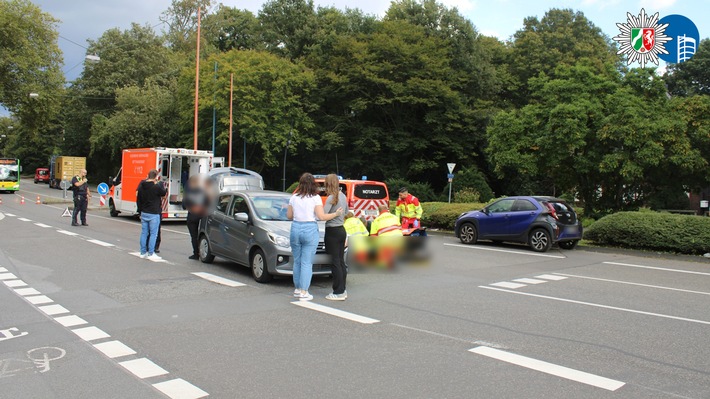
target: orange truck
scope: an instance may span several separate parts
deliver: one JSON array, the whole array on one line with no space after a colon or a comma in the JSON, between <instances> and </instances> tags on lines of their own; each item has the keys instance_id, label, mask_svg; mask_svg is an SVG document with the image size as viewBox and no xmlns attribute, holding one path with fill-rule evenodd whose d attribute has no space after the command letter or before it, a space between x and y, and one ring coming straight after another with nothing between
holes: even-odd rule
<instances>
[{"instance_id":1,"label":"orange truck","mask_svg":"<svg viewBox=\"0 0 710 399\"><path fill-rule=\"evenodd\" d=\"M108 201L110 216L115 217L121 213L132 216L137 214L136 194L139 183L147 177L149 171L153 169L157 170L168 193L162 202L162 220L186 220L187 212L182 206L182 200L185 185L189 177L201 173L206 173L214 167L222 165L214 164L222 158L214 158L212 151L157 147L153 148L124 149L122 153L122 166L117 175L109 179L109 187Z\"/></svg>"}]
</instances>

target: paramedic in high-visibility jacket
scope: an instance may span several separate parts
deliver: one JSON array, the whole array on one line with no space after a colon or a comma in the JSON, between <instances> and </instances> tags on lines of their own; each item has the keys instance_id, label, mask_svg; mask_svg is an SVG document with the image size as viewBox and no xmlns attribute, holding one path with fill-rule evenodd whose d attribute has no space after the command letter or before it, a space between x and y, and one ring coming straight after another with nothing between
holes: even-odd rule
<instances>
[{"instance_id":1,"label":"paramedic in high-visibility jacket","mask_svg":"<svg viewBox=\"0 0 710 399\"><path fill-rule=\"evenodd\" d=\"M380 205L378 208L379 214L376 219L375 218L371 224L370 233L371 236L379 236L383 237L388 236L402 236L402 231L398 216L390 214L388 205Z\"/></svg>"},{"instance_id":2,"label":"paramedic in high-visibility jacket","mask_svg":"<svg viewBox=\"0 0 710 399\"><path fill-rule=\"evenodd\" d=\"M395 214L399 220L401 217L401 225L403 229L412 229L410 228L419 229L421 226L421 219L423 211L422 207L418 199L409 193L407 188L402 187L399 191L399 197L396 205Z\"/></svg>"}]
</instances>

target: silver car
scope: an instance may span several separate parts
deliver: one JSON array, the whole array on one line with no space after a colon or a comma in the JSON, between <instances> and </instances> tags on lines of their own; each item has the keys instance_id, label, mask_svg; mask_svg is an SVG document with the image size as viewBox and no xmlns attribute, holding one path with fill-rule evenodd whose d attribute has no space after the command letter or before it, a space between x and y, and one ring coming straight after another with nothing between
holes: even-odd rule
<instances>
[{"instance_id":1,"label":"silver car","mask_svg":"<svg viewBox=\"0 0 710 399\"><path fill-rule=\"evenodd\" d=\"M288 202L291 195L283 192L254 190L252 191L231 191L218 194L216 202L206 217L201 221L199 231L199 255L202 262L211 263L216 256L250 267L253 277L257 282L265 283L271 280L274 275L293 275L293 259L289 236L292 222L286 216ZM313 262L313 275L331 275L331 257L326 254L323 238L325 230L324 222L319 222L320 240Z\"/></svg>"}]
</instances>

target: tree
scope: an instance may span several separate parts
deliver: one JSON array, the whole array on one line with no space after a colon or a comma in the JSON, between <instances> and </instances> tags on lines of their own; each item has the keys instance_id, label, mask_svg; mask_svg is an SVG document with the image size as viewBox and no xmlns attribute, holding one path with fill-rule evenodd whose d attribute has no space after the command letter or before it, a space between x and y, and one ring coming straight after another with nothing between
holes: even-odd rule
<instances>
[{"instance_id":1,"label":"tree","mask_svg":"<svg viewBox=\"0 0 710 399\"><path fill-rule=\"evenodd\" d=\"M315 12L312 0L270 0L264 4L258 15L259 21L262 26L262 34L268 50L276 54L288 57L293 60L305 55L309 47L314 44L313 37L315 30Z\"/></svg>"},{"instance_id":2,"label":"tree","mask_svg":"<svg viewBox=\"0 0 710 399\"><path fill-rule=\"evenodd\" d=\"M251 12L247 10L241 10L226 6L220 4L216 11L204 18L202 34L206 41L222 52L226 52L233 49L244 50L263 49L264 45L261 40L261 36L259 22L256 16Z\"/></svg>"},{"instance_id":3,"label":"tree","mask_svg":"<svg viewBox=\"0 0 710 399\"><path fill-rule=\"evenodd\" d=\"M5 0L0 3L0 104L18 116L31 134L35 134L52 122L58 111L59 98L64 80L61 70L62 56L57 44L57 34L55 26L59 21L43 11L28 0ZM29 98L31 92L40 94L39 101Z\"/></svg>"},{"instance_id":4,"label":"tree","mask_svg":"<svg viewBox=\"0 0 710 399\"><path fill-rule=\"evenodd\" d=\"M160 21L164 23L169 27L165 34L165 38L172 48L179 51L183 51L195 48L193 38L196 37L198 8L201 9L201 16L204 17L209 13L209 8L213 5L213 0L172 0L171 5L168 9L161 14Z\"/></svg>"},{"instance_id":5,"label":"tree","mask_svg":"<svg viewBox=\"0 0 710 399\"><path fill-rule=\"evenodd\" d=\"M211 68L215 61L220 65L217 79L204 79L200 93L200 115L209 114L209 118L199 118L211 121L212 109L215 105L219 123L217 140L220 144L219 153L226 155L229 135L229 104L230 74L234 72L233 134L234 142L246 140L249 153L247 163L249 168L259 171L268 166L277 166L289 139L289 132L293 131L290 141L289 154L297 151L299 144L311 149L314 142L314 124L309 115L315 106L310 102L310 92L315 84L313 74L302 65L263 51L247 51L231 50L225 53L216 54L207 59L202 74L213 74ZM193 104L194 91L185 89L194 86L194 72L186 68L181 78L180 101L181 115L187 115Z\"/></svg>"},{"instance_id":6,"label":"tree","mask_svg":"<svg viewBox=\"0 0 710 399\"><path fill-rule=\"evenodd\" d=\"M669 93L673 95L686 96L690 96L695 94L710 95L710 39L703 39L699 45L697 51L691 59L682 63L670 64L664 78L668 86Z\"/></svg>"}]
</instances>

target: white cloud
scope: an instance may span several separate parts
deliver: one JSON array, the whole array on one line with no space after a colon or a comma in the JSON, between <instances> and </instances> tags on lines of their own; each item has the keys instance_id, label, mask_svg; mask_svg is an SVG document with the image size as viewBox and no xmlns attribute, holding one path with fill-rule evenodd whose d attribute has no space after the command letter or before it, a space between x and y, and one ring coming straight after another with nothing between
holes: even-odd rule
<instances>
[{"instance_id":1,"label":"white cloud","mask_svg":"<svg viewBox=\"0 0 710 399\"><path fill-rule=\"evenodd\" d=\"M640 0L640 7L646 9L648 13L654 13L659 10L666 8L672 7L678 0Z\"/></svg>"},{"instance_id":2,"label":"white cloud","mask_svg":"<svg viewBox=\"0 0 710 399\"><path fill-rule=\"evenodd\" d=\"M595 6L599 9L601 10L614 6L618 5L620 2L620 0L582 0L582 4L580 5L587 7Z\"/></svg>"}]
</instances>

